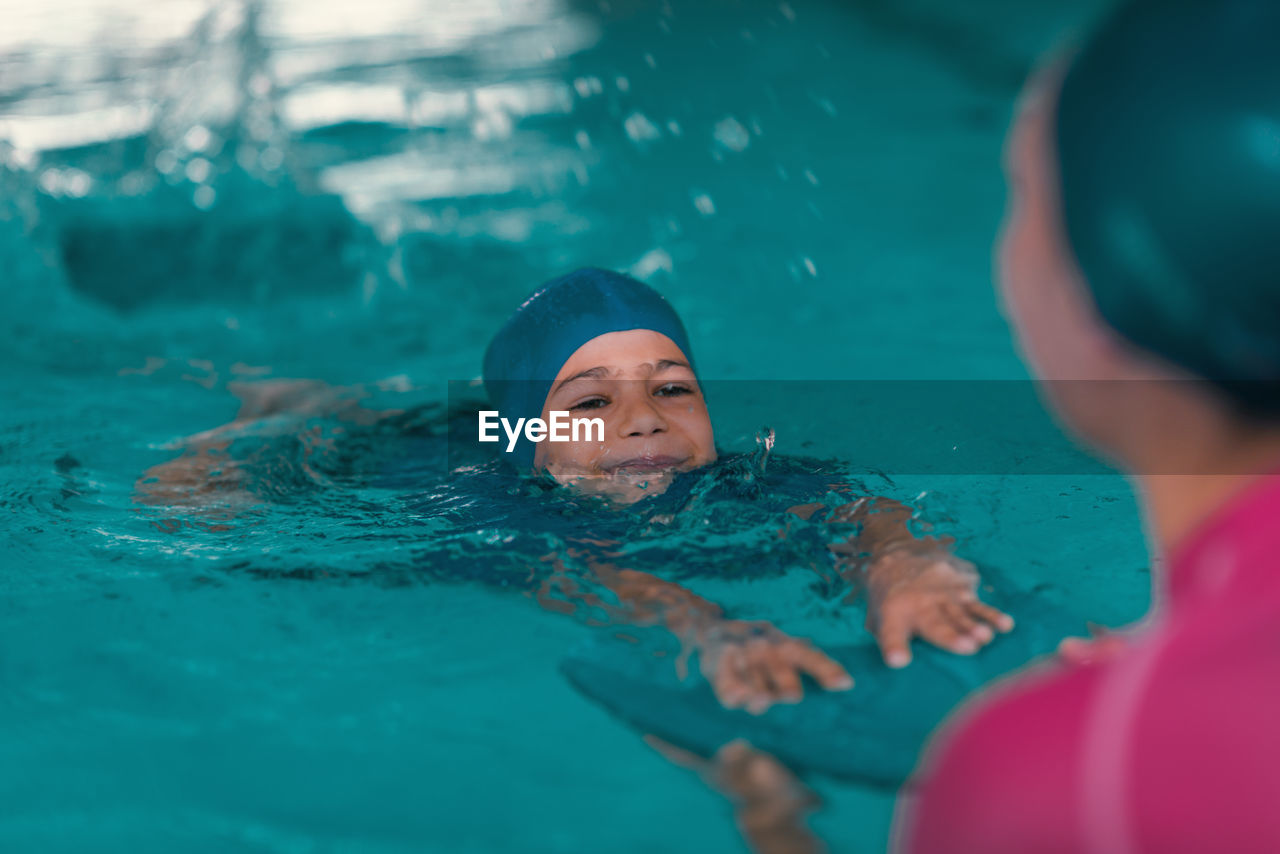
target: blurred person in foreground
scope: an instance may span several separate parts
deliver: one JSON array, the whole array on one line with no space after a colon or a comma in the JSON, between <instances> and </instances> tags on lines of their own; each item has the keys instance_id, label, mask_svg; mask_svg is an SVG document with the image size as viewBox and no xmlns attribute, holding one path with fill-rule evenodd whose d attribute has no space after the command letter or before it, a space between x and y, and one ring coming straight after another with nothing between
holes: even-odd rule
<instances>
[{"instance_id":1,"label":"blurred person in foreground","mask_svg":"<svg viewBox=\"0 0 1280 854\"><path fill-rule=\"evenodd\" d=\"M1120 636L1065 642L1057 661L1009 680L960 710L939 733L917 772L918 791L901 802L895 844L908 852L1125 852L1280 851L1280 584L1280 4L1273 0L1139 0L1121 5L1079 51L1037 76L1026 93L1005 151L1010 200L997 254L1001 297L1044 398L1065 428L1128 473L1140 498L1153 551L1158 554L1154 610L1138 629Z\"/></svg>"}]
</instances>

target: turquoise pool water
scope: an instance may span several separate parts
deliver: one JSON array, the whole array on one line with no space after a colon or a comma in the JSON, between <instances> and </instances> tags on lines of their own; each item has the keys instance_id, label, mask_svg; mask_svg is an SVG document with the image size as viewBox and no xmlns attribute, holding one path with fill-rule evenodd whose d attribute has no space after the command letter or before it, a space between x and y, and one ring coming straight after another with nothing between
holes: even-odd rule
<instances>
[{"instance_id":1,"label":"turquoise pool water","mask_svg":"<svg viewBox=\"0 0 1280 854\"><path fill-rule=\"evenodd\" d=\"M1095 13L1099 4L878 2L639 2L278 3L251 6L59 4L8 13L0 44L0 416L0 803L0 846L9 851L741 851L726 802L571 689L556 664L589 627L540 606L516 580L546 542L525 542L535 525L441 466L438 414L450 382L474 378L488 334L538 281L585 263L631 270L665 292L686 319L703 374L726 385L713 414L725 450L751 453L763 424L777 430L779 457L806 457L920 506L922 518L956 535L963 554L1028 586L1052 582L1099 622L1123 623L1145 610L1150 568L1124 481L1070 455L1032 410L1002 405L1027 389L991 292L989 255L1003 197L998 151L1017 86L1036 54ZM658 534L635 558L657 571L680 555L697 592L822 644L864 638L860 609L816 593L802 554L769 542L774 519L744 498L737 515L704 512L723 538L713 553L692 518ZM825 805L812 824L837 852L883 850L893 793L814 778Z\"/></svg>"}]
</instances>

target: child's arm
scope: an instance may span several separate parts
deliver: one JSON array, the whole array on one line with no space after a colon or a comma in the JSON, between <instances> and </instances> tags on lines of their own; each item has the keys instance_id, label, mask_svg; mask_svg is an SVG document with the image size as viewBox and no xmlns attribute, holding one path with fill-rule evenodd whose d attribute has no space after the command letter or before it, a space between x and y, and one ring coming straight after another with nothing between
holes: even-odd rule
<instances>
[{"instance_id":1,"label":"child's arm","mask_svg":"<svg viewBox=\"0 0 1280 854\"><path fill-rule=\"evenodd\" d=\"M936 645L960 654L971 654L993 639L995 632L1008 632L1014 624L1009 616L981 602L977 596L978 574L973 564L952 554L953 538L915 537L908 528L912 508L888 498L866 498L838 507L827 521L857 524L858 533L831 546L845 578L866 589L868 596L868 628L875 636L888 665L901 668L910 662L910 640L917 635ZM792 509L803 513L810 506Z\"/></svg>"},{"instance_id":2,"label":"child's arm","mask_svg":"<svg viewBox=\"0 0 1280 854\"><path fill-rule=\"evenodd\" d=\"M677 584L643 572L620 568L610 563L587 560L596 579L614 593L620 606L610 608L593 595L582 592L561 573L557 594L608 610L614 619L637 624L663 624L685 643L686 652L698 651L699 667L721 703L728 708L743 708L757 715L776 702L799 702L803 695L802 676L807 674L826 690L847 690L854 681L840 664L803 639L787 635L768 622L727 619L722 608ZM683 655L676 666L685 667Z\"/></svg>"},{"instance_id":3,"label":"child's arm","mask_svg":"<svg viewBox=\"0 0 1280 854\"><path fill-rule=\"evenodd\" d=\"M335 387L318 380L276 379L253 382L229 382L225 388L241 401L240 410L232 421L173 442L170 447L181 452L181 456L149 468L135 483L135 502L152 505L183 507L199 510L214 508L221 515L231 515L236 508L261 502L243 459L231 458L228 450L237 439L257 438L265 445L273 437L292 434L307 447L329 441L311 428L308 419L328 418L356 425L369 425L398 414L400 410L373 410L360 405L369 394L369 387Z\"/></svg>"}]
</instances>

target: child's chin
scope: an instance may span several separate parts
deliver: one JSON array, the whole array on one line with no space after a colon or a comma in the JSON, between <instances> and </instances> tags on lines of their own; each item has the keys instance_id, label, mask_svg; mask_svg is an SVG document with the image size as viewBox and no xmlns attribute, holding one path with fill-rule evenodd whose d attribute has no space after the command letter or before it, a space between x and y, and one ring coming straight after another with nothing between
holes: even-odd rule
<instances>
[{"instance_id":1,"label":"child's chin","mask_svg":"<svg viewBox=\"0 0 1280 854\"><path fill-rule=\"evenodd\" d=\"M601 497L620 505L633 504L649 496L660 494L668 488L678 472L674 467L658 471L581 474L554 474L555 479L583 494Z\"/></svg>"}]
</instances>

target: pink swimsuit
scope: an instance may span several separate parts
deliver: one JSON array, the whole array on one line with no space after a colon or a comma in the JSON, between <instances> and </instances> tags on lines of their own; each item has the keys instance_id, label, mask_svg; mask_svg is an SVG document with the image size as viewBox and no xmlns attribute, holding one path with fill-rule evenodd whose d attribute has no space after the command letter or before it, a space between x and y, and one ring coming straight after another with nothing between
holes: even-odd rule
<instances>
[{"instance_id":1,"label":"pink swimsuit","mask_svg":"<svg viewBox=\"0 0 1280 854\"><path fill-rule=\"evenodd\" d=\"M960 711L945 727L918 771L919 793L903 803L899 839L901 851L1045 854L1060 852L1180 854L1184 852L1280 852L1280 474L1253 483L1219 510L1170 557L1166 596L1156 618L1120 653L1103 662L1084 665L1050 664L1008 681Z\"/></svg>"}]
</instances>

